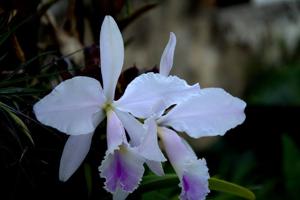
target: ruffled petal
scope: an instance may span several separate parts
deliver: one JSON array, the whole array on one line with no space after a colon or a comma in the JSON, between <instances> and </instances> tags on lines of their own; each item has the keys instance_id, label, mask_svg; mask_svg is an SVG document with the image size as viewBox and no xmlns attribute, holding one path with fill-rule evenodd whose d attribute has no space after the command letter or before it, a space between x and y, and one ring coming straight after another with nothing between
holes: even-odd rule
<instances>
[{"instance_id":1,"label":"ruffled petal","mask_svg":"<svg viewBox=\"0 0 300 200\"><path fill-rule=\"evenodd\" d=\"M142 178L144 171L143 165L144 161L133 149L124 144L121 145L119 150L116 150L112 153L107 154L100 167L99 166L100 176L106 179L105 184L105 189L110 192L114 193L118 190L122 190L122 191L130 193L135 190L138 186Z\"/></svg>"},{"instance_id":2,"label":"ruffled petal","mask_svg":"<svg viewBox=\"0 0 300 200\"><path fill-rule=\"evenodd\" d=\"M216 88L210 88L206 89L202 89L199 95L192 97L186 101L183 102L174 107L168 114L162 117L158 120L161 125L165 126L169 126L173 127L177 131L185 132L192 137L197 138L207 136L224 135L229 129L233 128L242 123L245 119L244 108L245 110L246 103L238 98L232 96L226 92L222 89Z\"/></svg>"},{"instance_id":3,"label":"ruffled petal","mask_svg":"<svg viewBox=\"0 0 300 200\"><path fill-rule=\"evenodd\" d=\"M115 102L116 107L120 110L125 112L129 112L135 116L141 118L147 118L153 115L153 108L157 107L159 103L164 102L161 109L165 109L172 105L177 104L185 100L191 96L195 95L200 92L200 88L198 84L192 86L188 85L185 81L175 76L169 76L167 77L160 74L150 73L146 73L148 74L143 74L134 79L127 87L123 96L119 100Z\"/></svg>"},{"instance_id":4,"label":"ruffled petal","mask_svg":"<svg viewBox=\"0 0 300 200\"><path fill-rule=\"evenodd\" d=\"M198 159L193 162L189 163L186 167L181 178L179 186L181 186L182 190L180 197L181 200L204 200L209 192L210 192L208 184L209 176L208 170L205 159Z\"/></svg>"},{"instance_id":5,"label":"ruffled petal","mask_svg":"<svg viewBox=\"0 0 300 200\"><path fill-rule=\"evenodd\" d=\"M122 36L118 27L114 19L110 16L105 16L101 29L100 36L100 52L101 70L103 82L103 87L105 95L108 101L112 101L114 97L116 85L121 72L124 60L124 46Z\"/></svg>"},{"instance_id":6,"label":"ruffled petal","mask_svg":"<svg viewBox=\"0 0 300 200\"><path fill-rule=\"evenodd\" d=\"M64 147L64 148L60 162L59 175L59 179L62 181L67 181L79 167L85 158L89 151L91 144L93 133L89 133L91 134L77 135L72 136L74 135L69 136L69 137Z\"/></svg>"},{"instance_id":7,"label":"ruffled petal","mask_svg":"<svg viewBox=\"0 0 300 200\"><path fill-rule=\"evenodd\" d=\"M127 142L124 128L121 122L115 113L111 110L107 112L107 144L108 148L107 152L109 153L113 153L114 151L114 150L118 149L121 144L126 140Z\"/></svg>"},{"instance_id":8,"label":"ruffled petal","mask_svg":"<svg viewBox=\"0 0 300 200\"><path fill-rule=\"evenodd\" d=\"M64 81L54 88L52 92L43 98L34 105L33 109L36 116L39 121L44 124L52 127L58 129L58 130L67 134L74 135L87 134L93 132L103 118L102 106L106 99L104 97L100 83L96 80L92 78L80 76L78 76L71 79Z\"/></svg>"},{"instance_id":9,"label":"ruffled petal","mask_svg":"<svg viewBox=\"0 0 300 200\"><path fill-rule=\"evenodd\" d=\"M165 76L168 76L171 70L173 65L173 61L174 53L176 45L176 37L174 33L172 31L170 34L170 38L166 47L165 48L160 61L160 66L159 73Z\"/></svg>"}]
</instances>

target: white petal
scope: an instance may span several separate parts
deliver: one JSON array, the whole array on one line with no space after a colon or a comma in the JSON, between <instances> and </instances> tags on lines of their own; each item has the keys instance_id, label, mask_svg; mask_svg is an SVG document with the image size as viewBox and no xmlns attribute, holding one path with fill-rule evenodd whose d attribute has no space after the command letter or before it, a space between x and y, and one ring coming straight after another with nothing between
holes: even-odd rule
<instances>
[{"instance_id":1,"label":"white petal","mask_svg":"<svg viewBox=\"0 0 300 200\"><path fill-rule=\"evenodd\" d=\"M156 161L166 161L166 159L160 149L158 143L157 132L157 128L156 123L153 118L150 118L145 121L145 124L147 131L146 135L142 142L138 147L138 151L140 155L149 160Z\"/></svg>"},{"instance_id":2,"label":"white petal","mask_svg":"<svg viewBox=\"0 0 300 200\"><path fill-rule=\"evenodd\" d=\"M101 29L100 36L100 51L101 71L102 75L104 92L106 96L108 101L112 101L114 97L116 85L121 72L124 60L124 46L122 36L118 27L114 19L110 16L105 16Z\"/></svg>"},{"instance_id":3,"label":"white petal","mask_svg":"<svg viewBox=\"0 0 300 200\"><path fill-rule=\"evenodd\" d=\"M130 193L121 189L122 188L117 188L115 192L113 194L113 200L125 200Z\"/></svg>"},{"instance_id":4,"label":"white petal","mask_svg":"<svg viewBox=\"0 0 300 200\"><path fill-rule=\"evenodd\" d=\"M165 102L162 99L156 103L152 108L152 111L151 112L153 113L151 117L155 118L156 119L160 118L164 113L166 108L168 107Z\"/></svg>"},{"instance_id":5,"label":"white petal","mask_svg":"<svg viewBox=\"0 0 300 200\"><path fill-rule=\"evenodd\" d=\"M36 116L39 121L44 124L55 128L62 132L72 135L86 134L94 131L97 125L103 118L102 106L105 100L100 83L96 80L88 77L78 76L60 83L53 91L34 105L33 109Z\"/></svg>"},{"instance_id":6,"label":"white petal","mask_svg":"<svg viewBox=\"0 0 300 200\"><path fill-rule=\"evenodd\" d=\"M108 148L107 152L109 153L113 153L114 151L114 150L118 149L121 144L126 141L126 137L124 128L121 122L115 113L116 112L110 111L107 114L107 144Z\"/></svg>"},{"instance_id":7,"label":"white petal","mask_svg":"<svg viewBox=\"0 0 300 200\"><path fill-rule=\"evenodd\" d=\"M67 181L72 175L79 167L85 158L89 151L93 134L94 133L88 133L90 134L78 135L73 135L69 136L69 137L64 147L64 148L60 162L59 175L59 179L62 181Z\"/></svg>"},{"instance_id":8,"label":"white petal","mask_svg":"<svg viewBox=\"0 0 300 200\"><path fill-rule=\"evenodd\" d=\"M188 85L185 81L175 76L169 76L167 77L160 74L150 73L146 73L148 74L143 74L134 79L127 87L124 94L115 104L119 110L132 113L135 116L141 118L147 118L154 114L152 109L154 108L163 101L164 102L163 110L172 105L179 103L196 94L200 92L200 88L198 84L192 86Z\"/></svg>"},{"instance_id":9,"label":"white petal","mask_svg":"<svg viewBox=\"0 0 300 200\"><path fill-rule=\"evenodd\" d=\"M167 154L168 158L175 170L178 175L180 176L182 175L186 165L186 163L190 163L192 161L197 160L196 154L192 152L190 148L187 144L181 137L177 135L177 133L170 129L163 127L159 127L159 133L161 140L162 138L163 145Z\"/></svg>"},{"instance_id":10,"label":"white petal","mask_svg":"<svg viewBox=\"0 0 300 200\"><path fill-rule=\"evenodd\" d=\"M130 114L126 112L119 111L118 109L115 109L115 112L122 123L130 138L130 144L134 147L139 145L146 134L146 129L145 129L143 124L136 119Z\"/></svg>"},{"instance_id":11,"label":"white petal","mask_svg":"<svg viewBox=\"0 0 300 200\"><path fill-rule=\"evenodd\" d=\"M165 175L164 172L162 165L162 163L160 162L148 160L146 160L146 163L148 167L149 167L152 172L159 176L161 176Z\"/></svg>"},{"instance_id":12,"label":"white petal","mask_svg":"<svg viewBox=\"0 0 300 200\"><path fill-rule=\"evenodd\" d=\"M165 48L160 61L160 68L159 70L160 74L165 75L163 76L168 76L172 68L173 64L173 60L176 43L176 38L175 34L171 32L170 34L170 38L168 43L166 47Z\"/></svg>"},{"instance_id":13,"label":"white petal","mask_svg":"<svg viewBox=\"0 0 300 200\"><path fill-rule=\"evenodd\" d=\"M206 89L202 89L199 95L192 97L186 101L176 106L166 115L162 117L159 121L160 124L166 126L171 126L176 130L185 132L192 137L197 138L207 136L224 135L229 129L233 128L242 123L245 119L244 108L245 110L246 103L238 98L232 96L226 92L222 89L214 88L210 88Z\"/></svg>"}]
</instances>

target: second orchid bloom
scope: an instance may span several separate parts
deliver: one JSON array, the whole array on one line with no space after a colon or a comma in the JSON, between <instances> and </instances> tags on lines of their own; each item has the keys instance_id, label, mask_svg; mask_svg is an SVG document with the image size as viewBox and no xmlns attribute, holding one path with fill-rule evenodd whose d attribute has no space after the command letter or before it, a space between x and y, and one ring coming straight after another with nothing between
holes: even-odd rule
<instances>
[{"instance_id":1,"label":"second orchid bloom","mask_svg":"<svg viewBox=\"0 0 300 200\"><path fill-rule=\"evenodd\" d=\"M101 177L105 178L105 189L113 194L113 199L124 199L138 187L144 173L144 163L157 175L164 175L162 164L168 158L178 176L182 190L180 198L189 200L200 199L205 199L209 191L208 184L209 175L205 160L197 158L191 147L187 143L177 132L184 132L195 139L206 136L224 135L228 130L242 123L245 118L244 110L246 105L243 101L218 88L200 89L198 84L190 85L176 76L169 76L173 63L173 59L176 42L175 34L170 33L170 39L163 53L160 64L160 72L143 74L135 78L127 87L122 97L118 100L114 100L116 86L121 72L124 60L124 46L122 37L117 25L112 17L106 16L101 27L100 40L100 54L103 88L97 80L88 77L78 76L62 82L49 94L34 105L34 112L38 120L42 123L57 129L66 134L70 135L65 145L60 162L59 177L61 181L66 181L79 167L89 151L95 129L106 116L107 120L107 149L105 157L99 169ZM158 137L162 142L162 146L166 154L166 158L158 145ZM144 119L142 124L139 119ZM129 138L125 137L127 132Z\"/></svg>"}]
</instances>

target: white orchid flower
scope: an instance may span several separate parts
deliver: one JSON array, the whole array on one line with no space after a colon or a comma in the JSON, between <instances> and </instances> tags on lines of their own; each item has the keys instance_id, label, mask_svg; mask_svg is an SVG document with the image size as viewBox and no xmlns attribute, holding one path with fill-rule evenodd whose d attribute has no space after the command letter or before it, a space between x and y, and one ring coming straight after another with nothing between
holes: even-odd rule
<instances>
[{"instance_id":1,"label":"white orchid flower","mask_svg":"<svg viewBox=\"0 0 300 200\"><path fill-rule=\"evenodd\" d=\"M154 123L157 125L148 126L148 132L152 135L157 133L162 142L168 158L176 172L180 180L179 186L182 188L180 199L185 200L195 200L204 199L209 192L208 183L209 176L207 167L204 159L198 159L193 151L186 141L178 135L175 131L180 132L184 132L194 138L198 138L208 136L224 135L229 129L233 128L242 123L245 119L244 108L245 110L246 103L238 98L232 96L220 88L209 88L201 90L198 95L192 96L187 100L180 103L175 106L163 116L156 116L148 118L145 123L150 124Z\"/></svg>"},{"instance_id":2,"label":"white orchid flower","mask_svg":"<svg viewBox=\"0 0 300 200\"><path fill-rule=\"evenodd\" d=\"M123 102L122 97L119 101L127 108L122 108L122 104L119 108L120 110L127 111L126 109L131 109L130 112L137 116L141 118L146 118L152 116L159 116L163 113L165 109L171 105L179 103L192 95L197 95L200 89L198 84L194 85L190 91L190 89L186 90L185 88L189 88L186 83L182 80L175 76L168 76L173 66L173 61L176 44L176 38L175 34L171 31L169 40L162 54L160 62L159 74L150 73L143 75L141 75L140 79L148 79L153 76L157 79L165 80L165 77L169 77L170 84L167 85L171 88L163 88L168 90L170 94L173 93L173 95L167 98L163 98L160 100L158 100L156 105L150 109L151 107L145 112L142 113L143 110L139 109L139 105L135 103L131 105ZM157 134L148 131L141 131L143 128L143 124L138 121L127 112L117 112L117 114L122 121L125 127L129 134L131 139L130 143L134 146L139 146L139 152L143 154L145 161L147 165L156 175L160 176L164 175L163 168L161 162L166 160L165 159L159 148L153 148L149 149L146 147L158 147L157 138ZM142 83L138 83L140 87L144 88L148 88L148 90L152 90L152 88L156 88L156 92L164 95L160 88L163 84L159 80L153 84L157 84L149 87L151 85L145 85L146 82ZM154 129L155 123L151 123L150 120L147 120L144 129L150 130ZM126 95L132 96L136 95L129 86L123 97L126 97ZM173 86L183 92L180 94L176 92L174 94L172 91ZM180 95L183 97L180 99L176 99L179 97L176 95ZM139 78L135 79L138 82ZM179 84L175 85L172 84Z\"/></svg>"},{"instance_id":3,"label":"white orchid flower","mask_svg":"<svg viewBox=\"0 0 300 200\"><path fill-rule=\"evenodd\" d=\"M143 173L143 162L146 161L149 166L153 165L153 169L159 171L156 164L151 162L160 162L165 160L159 149L156 139L157 135L150 135L145 132L146 129L138 124L136 119L129 114L139 118L146 118L153 115L153 107L163 101L162 109L165 109L172 105L176 104L199 92L199 85L197 84L190 86L183 80L175 76L165 76L160 74L150 73L141 75L133 80L127 87L123 96L115 102L114 97L116 85L121 72L124 59L124 50L123 39L115 21L112 17L106 16L101 27L100 38L100 48L101 68L103 84L103 90L100 83L96 80L92 78L80 76L64 81L57 86L53 91L34 105L34 112L37 118L41 123L55 128L62 132L70 135L64 148L60 163L59 176L60 180L65 181L76 171L83 161L89 151L93 134L99 123L107 116L107 137L108 149L106 153L105 159L100 167L101 176L106 178L106 189L114 194L115 199L123 198L137 187ZM130 145L124 135L124 126L130 137ZM127 175L135 172L136 177L134 179ZM155 142L143 142L151 139ZM150 151L142 150L141 145L146 149ZM151 153L152 149L156 149L155 153ZM114 180L109 178L114 176Z\"/></svg>"}]
</instances>

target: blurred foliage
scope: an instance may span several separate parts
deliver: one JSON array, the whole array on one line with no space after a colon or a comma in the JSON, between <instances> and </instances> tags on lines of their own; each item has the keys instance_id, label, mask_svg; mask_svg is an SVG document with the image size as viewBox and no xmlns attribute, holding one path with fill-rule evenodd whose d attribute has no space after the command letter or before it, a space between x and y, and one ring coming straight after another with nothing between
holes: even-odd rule
<instances>
[{"instance_id":1,"label":"blurred foliage","mask_svg":"<svg viewBox=\"0 0 300 200\"><path fill-rule=\"evenodd\" d=\"M284 66L273 69L268 70L258 75L252 80L255 80L249 88L247 102L251 104L267 105L272 106L276 105L291 106L300 106L300 62L293 62Z\"/></svg>"},{"instance_id":2,"label":"blurred foliage","mask_svg":"<svg viewBox=\"0 0 300 200\"><path fill-rule=\"evenodd\" d=\"M292 139L286 135L283 135L282 139L283 151L283 170L285 190L287 191L287 198L290 199L295 199L299 198L300 194L299 188L300 182L300 150L296 145Z\"/></svg>"},{"instance_id":3,"label":"blurred foliage","mask_svg":"<svg viewBox=\"0 0 300 200\"><path fill-rule=\"evenodd\" d=\"M29 140L32 144L33 146L34 144L34 142L29 130L25 123L16 115L17 111L4 104L0 102L0 108L2 112L3 115L6 115L8 122L7 124L11 124L13 125L10 130L15 129L12 127L16 127L20 132L24 133ZM10 133L14 134L16 133L13 131ZM15 135L13 135L17 138L19 138ZM20 146L22 146L21 143L20 141Z\"/></svg>"}]
</instances>

